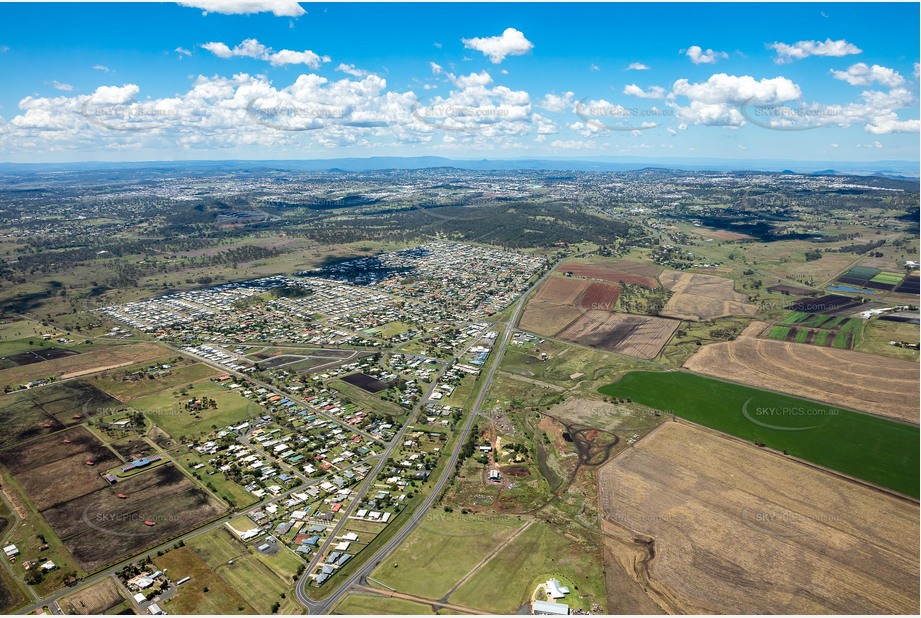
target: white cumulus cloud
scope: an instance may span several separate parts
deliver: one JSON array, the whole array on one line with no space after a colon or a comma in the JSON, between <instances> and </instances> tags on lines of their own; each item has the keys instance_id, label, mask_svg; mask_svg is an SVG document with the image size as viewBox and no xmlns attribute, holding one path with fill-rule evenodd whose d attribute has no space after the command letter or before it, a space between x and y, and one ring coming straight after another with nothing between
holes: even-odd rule
<instances>
[{"instance_id":1,"label":"white cumulus cloud","mask_svg":"<svg viewBox=\"0 0 921 618\"><path fill-rule=\"evenodd\" d=\"M500 36L466 38L461 40L466 48L479 51L489 58L492 63L499 64L508 56L524 55L533 49L534 45L526 38L522 32L514 28L507 28Z\"/></svg>"},{"instance_id":2,"label":"white cumulus cloud","mask_svg":"<svg viewBox=\"0 0 921 618\"><path fill-rule=\"evenodd\" d=\"M226 59L233 57L246 57L269 62L272 66L302 64L316 69L323 63L331 62L329 56L322 56L310 50L298 51L284 49L276 52L270 47L265 46L256 39L246 39L232 49L223 42L210 42L201 44L202 48L221 58Z\"/></svg>"},{"instance_id":3,"label":"white cumulus cloud","mask_svg":"<svg viewBox=\"0 0 921 618\"><path fill-rule=\"evenodd\" d=\"M639 62L632 62L627 66L626 70L648 70L651 68L647 65Z\"/></svg>"},{"instance_id":4,"label":"white cumulus cloud","mask_svg":"<svg viewBox=\"0 0 921 618\"><path fill-rule=\"evenodd\" d=\"M645 90L637 85L635 84L630 84L624 87L623 93L627 95L634 96L641 98L645 98L660 99L665 97L666 93L665 89L659 86L652 86Z\"/></svg>"},{"instance_id":5,"label":"white cumulus cloud","mask_svg":"<svg viewBox=\"0 0 921 618\"><path fill-rule=\"evenodd\" d=\"M825 41L801 41L791 44L775 42L767 46L776 52L775 62L779 64L796 60L800 60L810 56L843 57L843 56L861 54L862 50L855 45L844 40L833 40L829 38Z\"/></svg>"},{"instance_id":6,"label":"white cumulus cloud","mask_svg":"<svg viewBox=\"0 0 921 618\"><path fill-rule=\"evenodd\" d=\"M694 64L714 64L720 59L728 58L728 53L720 51L715 51L711 49L703 50L700 46L692 45L685 52L687 57L689 57Z\"/></svg>"},{"instance_id":7,"label":"white cumulus cloud","mask_svg":"<svg viewBox=\"0 0 921 618\"><path fill-rule=\"evenodd\" d=\"M877 82L885 86L892 88L902 86L906 80L897 72L893 69L874 64L871 67L864 63L857 63L852 65L845 71L831 70L832 76L836 79L844 81L854 86L865 86Z\"/></svg>"},{"instance_id":8,"label":"white cumulus cloud","mask_svg":"<svg viewBox=\"0 0 921 618\"><path fill-rule=\"evenodd\" d=\"M561 95L551 94L546 94L538 106L547 111L554 112L562 112L572 108L573 104L574 93L571 91L567 91Z\"/></svg>"},{"instance_id":9,"label":"white cumulus cloud","mask_svg":"<svg viewBox=\"0 0 921 618\"><path fill-rule=\"evenodd\" d=\"M215 13L233 15L251 14L265 12L270 12L276 16L283 17L298 17L307 13L295 0L180 0L176 3L185 7L201 9L204 13Z\"/></svg>"}]
</instances>

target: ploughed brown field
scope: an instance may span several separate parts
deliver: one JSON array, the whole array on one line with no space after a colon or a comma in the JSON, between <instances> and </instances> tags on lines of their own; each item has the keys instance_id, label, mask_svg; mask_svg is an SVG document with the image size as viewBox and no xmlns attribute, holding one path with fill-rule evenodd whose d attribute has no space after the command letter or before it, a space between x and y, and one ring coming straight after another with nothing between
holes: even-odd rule
<instances>
[{"instance_id":1,"label":"ploughed brown field","mask_svg":"<svg viewBox=\"0 0 921 618\"><path fill-rule=\"evenodd\" d=\"M588 310L574 322L558 333L556 337L579 344L648 360L656 356L680 324L679 320L674 320L649 316L634 315L597 310Z\"/></svg>"},{"instance_id":2,"label":"ploughed brown field","mask_svg":"<svg viewBox=\"0 0 921 618\"><path fill-rule=\"evenodd\" d=\"M552 276L546 281L529 301L520 322L520 328L545 336L555 337L576 343L639 358L650 359L656 356L677 328L679 321L649 316L614 313L613 309L622 290L620 286L612 283L560 276ZM654 279L650 279L652 287L658 286Z\"/></svg>"},{"instance_id":3,"label":"ploughed brown field","mask_svg":"<svg viewBox=\"0 0 921 618\"><path fill-rule=\"evenodd\" d=\"M736 340L703 346L683 364L685 368L704 375L731 380L752 386L785 393L918 424L919 420L919 375L917 362L882 357L861 352L804 345L783 341L758 339L753 336L755 329L750 325Z\"/></svg>"},{"instance_id":4,"label":"ploughed brown field","mask_svg":"<svg viewBox=\"0 0 921 618\"><path fill-rule=\"evenodd\" d=\"M611 606L624 614L664 610L669 613L792 614L917 614L919 610L919 504L832 474L738 440L681 422L667 422L607 463L599 472L600 499L605 537L608 579L622 593Z\"/></svg>"},{"instance_id":5,"label":"ploughed brown field","mask_svg":"<svg viewBox=\"0 0 921 618\"><path fill-rule=\"evenodd\" d=\"M686 320L698 321L733 315L752 316L757 312L757 306L747 303L747 295L734 291L734 284L732 280L716 276L666 270L659 277L662 285L673 293L660 315Z\"/></svg>"}]
</instances>

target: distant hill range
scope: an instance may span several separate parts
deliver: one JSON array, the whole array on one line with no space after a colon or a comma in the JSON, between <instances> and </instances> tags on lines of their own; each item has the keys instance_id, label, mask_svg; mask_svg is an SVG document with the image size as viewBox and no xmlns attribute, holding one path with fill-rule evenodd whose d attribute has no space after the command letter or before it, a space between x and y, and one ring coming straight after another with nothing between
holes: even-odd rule
<instances>
[{"instance_id":1,"label":"distant hill range","mask_svg":"<svg viewBox=\"0 0 921 618\"><path fill-rule=\"evenodd\" d=\"M715 158L685 159L663 159L611 157L601 157L592 160L572 159L451 159L433 156L415 157L380 157L298 160L155 161L139 162L85 162L42 164L24 164L0 163L0 171L149 168L171 169L192 168L231 169L235 168L256 169L277 169L338 172L342 173L367 171L439 168L450 168L483 171L497 170L625 171L653 168L693 171L754 171L830 175L871 175L907 179L920 178L919 162L890 160L867 162L765 160L748 160Z\"/></svg>"}]
</instances>

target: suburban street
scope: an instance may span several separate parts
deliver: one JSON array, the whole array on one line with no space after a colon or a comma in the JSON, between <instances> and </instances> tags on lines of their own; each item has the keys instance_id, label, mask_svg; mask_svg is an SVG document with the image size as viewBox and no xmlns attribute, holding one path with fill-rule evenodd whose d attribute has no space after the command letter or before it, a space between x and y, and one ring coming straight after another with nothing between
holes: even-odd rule
<instances>
[{"instance_id":1,"label":"suburban street","mask_svg":"<svg viewBox=\"0 0 921 618\"><path fill-rule=\"evenodd\" d=\"M307 570L296 590L298 599L314 614L328 614L349 591L354 586L364 583L379 563L395 550L424 519L434 503L444 490L453 477L461 450L468 437L477 416L481 413L483 404L500 363L508 342L531 292L539 286L553 272L551 267L538 280L522 293L516 302L515 309L502 329L491 366L480 387L479 394L458 435L448 461L435 485L431 487L425 499L402 525L398 532L369 558L365 560L364 564L346 579L337 583L336 590L320 601L313 601L305 594Z\"/></svg>"}]
</instances>

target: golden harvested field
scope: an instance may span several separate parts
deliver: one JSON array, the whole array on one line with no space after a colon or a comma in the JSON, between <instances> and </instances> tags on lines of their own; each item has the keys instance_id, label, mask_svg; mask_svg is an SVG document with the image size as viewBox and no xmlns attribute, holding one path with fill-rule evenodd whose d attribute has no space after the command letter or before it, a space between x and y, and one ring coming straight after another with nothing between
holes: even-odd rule
<instances>
[{"instance_id":1,"label":"golden harvested field","mask_svg":"<svg viewBox=\"0 0 921 618\"><path fill-rule=\"evenodd\" d=\"M102 347L76 355L0 370L0 387L9 385L13 386L52 376L58 379L67 379L106 370L130 365L135 363L152 361L169 355L168 351L154 344L145 343Z\"/></svg>"},{"instance_id":2,"label":"golden harvested field","mask_svg":"<svg viewBox=\"0 0 921 618\"><path fill-rule=\"evenodd\" d=\"M882 357L851 350L843 350L772 340L764 340L753 337L754 329L748 329L734 341L705 345L684 363L685 368L698 373L880 415L919 424L919 378L917 362Z\"/></svg>"},{"instance_id":3,"label":"golden harvested field","mask_svg":"<svg viewBox=\"0 0 921 618\"><path fill-rule=\"evenodd\" d=\"M562 305L555 303L531 299L527 304L519 324L521 329L545 336L553 336L582 315L583 310L571 305Z\"/></svg>"},{"instance_id":4,"label":"golden harvested field","mask_svg":"<svg viewBox=\"0 0 921 618\"><path fill-rule=\"evenodd\" d=\"M557 337L575 343L648 360L656 356L680 324L679 320L674 320L656 317L607 312L598 310L589 310L577 320L558 333Z\"/></svg>"},{"instance_id":5,"label":"golden harvested field","mask_svg":"<svg viewBox=\"0 0 921 618\"><path fill-rule=\"evenodd\" d=\"M885 493L731 438L681 422L667 422L603 467L599 473L600 499L610 569L620 569L619 589L631 593L619 610L632 614L649 607L638 596L644 588L647 597L668 613L791 614L917 614L919 610L919 508L915 502ZM627 585L626 578L632 579L638 586Z\"/></svg>"},{"instance_id":6,"label":"golden harvested field","mask_svg":"<svg viewBox=\"0 0 921 618\"><path fill-rule=\"evenodd\" d=\"M747 303L747 295L734 291L734 281L716 276L666 270L659 277L662 285L674 293L660 315L686 320L697 321L732 315L754 316L758 307Z\"/></svg>"},{"instance_id":7,"label":"golden harvested field","mask_svg":"<svg viewBox=\"0 0 921 618\"><path fill-rule=\"evenodd\" d=\"M589 285L591 283L584 279L577 279L560 276L552 276L547 279L534 296L534 300L536 300L563 305L573 305L576 300Z\"/></svg>"}]
</instances>

